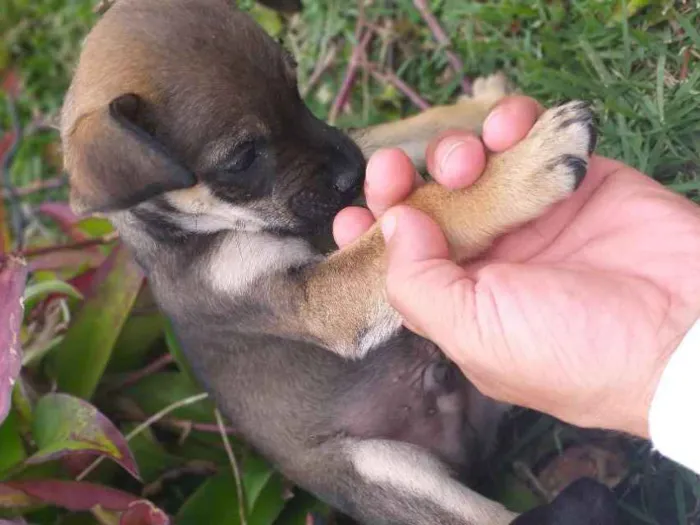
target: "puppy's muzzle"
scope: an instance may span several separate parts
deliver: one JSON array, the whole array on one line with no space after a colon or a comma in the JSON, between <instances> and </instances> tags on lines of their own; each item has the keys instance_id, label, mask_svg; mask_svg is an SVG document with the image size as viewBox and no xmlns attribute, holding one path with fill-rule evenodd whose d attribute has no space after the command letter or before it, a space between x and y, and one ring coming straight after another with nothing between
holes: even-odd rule
<instances>
[{"instance_id":1,"label":"puppy's muzzle","mask_svg":"<svg viewBox=\"0 0 700 525\"><path fill-rule=\"evenodd\" d=\"M333 182L333 186L339 195L351 195L354 199L359 192L364 179L364 165L362 165L354 168L355 169L350 168L343 170L336 175Z\"/></svg>"},{"instance_id":2,"label":"puppy's muzzle","mask_svg":"<svg viewBox=\"0 0 700 525\"><path fill-rule=\"evenodd\" d=\"M332 133L333 140L327 142L321 155L324 159L308 176L306 183L289 201L290 208L296 216L311 225L321 227L331 220L336 213L346 206L350 205L360 195L364 181L366 164L363 156L357 147L344 136L336 132Z\"/></svg>"},{"instance_id":3,"label":"puppy's muzzle","mask_svg":"<svg viewBox=\"0 0 700 525\"><path fill-rule=\"evenodd\" d=\"M301 190L291 198L290 206L296 215L305 220L319 223L330 219L344 207L350 204L359 196L364 181L365 163L356 164L342 163L335 166L322 169L325 173L317 176L317 180L326 180L327 182L320 187L308 187Z\"/></svg>"}]
</instances>

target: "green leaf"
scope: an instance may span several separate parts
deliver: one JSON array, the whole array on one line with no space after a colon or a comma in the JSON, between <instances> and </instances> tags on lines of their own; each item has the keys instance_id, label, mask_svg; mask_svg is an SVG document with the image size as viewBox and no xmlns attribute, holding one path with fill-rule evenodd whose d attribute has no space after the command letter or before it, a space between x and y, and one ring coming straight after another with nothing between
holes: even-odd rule
<instances>
[{"instance_id":1,"label":"green leaf","mask_svg":"<svg viewBox=\"0 0 700 525\"><path fill-rule=\"evenodd\" d=\"M287 504L274 523L277 525L306 525L308 522L307 518L310 513L315 513L327 517L329 513L330 509L326 504L317 499L309 493L296 487L294 497Z\"/></svg>"},{"instance_id":2,"label":"green leaf","mask_svg":"<svg viewBox=\"0 0 700 525\"><path fill-rule=\"evenodd\" d=\"M256 5L251 9L250 14L267 33L274 38L276 38L280 36L284 28L282 17L278 12L274 10L261 5Z\"/></svg>"},{"instance_id":3,"label":"green leaf","mask_svg":"<svg viewBox=\"0 0 700 525\"><path fill-rule=\"evenodd\" d=\"M89 217L79 221L75 226L78 229L92 237L97 237L104 236L114 231L112 224L107 219L95 217Z\"/></svg>"},{"instance_id":4,"label":"green leaf","mask_svg":"<svg viewBox=\"0 0 700 525\"><path fill-rule=\"evenodd\" d=\"M229 471L225 471L205 481L199 488L182 506L176 517L175 522L179 525L199 525L203 524L230 525L240 525L240 520L236 487L234 478Z\"/></svg>"},{"instance_id":5,"label":"green leaf","mask_svg":"<svg viewBox=\"0 0 700 525\"><path fill-rule=\"evenodd\" d=\"M219 465L228 465L228 458L224 449L220 447L221 439L218 434L213 434L204 436L197 432L193 431L182 445L172 450L177 455L191 461L207 461Z\"/></svg>"},{"instance_id":6,"label":"green leaf","mask_svg":"<svg viewBox=\"0 0 700 525\"><path fill-rule=\"evenodd\" d=\"M150 288L147 284L142 289L136 299L129 317L126 321L115 344L112 356L107 368L107 373L119 373L130 372L150 361L155 345L160 342L163 337L164 323L164 317L157 305Z\"/></svg>"},{"instance_id":7,"label":"green leaf","mask_svg":"<svg viewBox=\"0 0 700 525\"><path fill-rule=\"evenodd\" d=\"M609 25L613 23L618 23L626 18L628 19L634 16L644 8L652 4L652 0L621 0L618 4L613 16L610 21Z\"/></svg>"},{"instance_id":8,"label":"green leaf","mask_svg":"<svg viewBox=\"0 0 700 525\"><path fill-rule=\"evenodd\" d=\"M519 479L514 475L508 473L502 481L498 491L497 500L514 512L526 512L543 503L533 493L524 482Z\"/></svg>"},{"instance_id":9,"label":"green leaf","mask_svg":"<svg viewBox=\"0 0 700 525\"><path fill-rule=\"evenodd\" d=\"M25 459L27 455L21 437L17 417L13 410L11 411L6 420L0 425L0 472L3 472L20 463Z\"/></svg>"},{"instance_id":10,"label":"green leaf","mask_svg":"<svg viewBox=\"0 0 700 525\"><path fill-rule=\"evenodd\" d=\"M10 229L9 211L6 206L4 198L0 198L0 254L4 254L10 252L12 248L12 237ZM0 134L0 155L4 156L14 136L9 133Z\"/></svg>"},{"instance_id":11,"label":"green leaf","mask_svg":"<svg viewBox=\"0 0 700 525\"><path fill-rule=\"evenodd\" d=\"M176 521L179 525L206 523L215 523L219 525L240 525L240 513L235 480L231 472L227 470L207 480L182 506ZM281 475L276 472L259 456L249 454L242 466L242 483L246 501L248 525L272 525L279 517L285 506L283 495L284 481Z\"/></svg>"},{"instance_id":12,"label":"green leaf","mask_svg":"<svg viewBox=\"0 0 700 525\"><path fill-rule=\"evenodd\" d=\"M693 24L690 19L680 15L676 15L676 20L683 28L687 35L693 42L696 47L700 49L700 33L697 28L693 26Z\"/></svg>"},{"instance_id":13,"label":"green leaf","mask_svg":"<svg viewBox=\"0 0 700 525\"><path fill-rule=\"evenodd\" d=\"M173 328L172 323L169 319L165 319L165 338L168 349L179 368L188 378L192 385L198 385L198 381L184 352L178 340Z\"/></svg>"},{"instance_id":14,"label":"green leaf","mask_svg":"<svg viewBox=\"0 0 700 525\"><path fill-rule=\"evenodd\" d=\"M78 290L68 283L60 280L53 279L51 280L37 282L27 287L24 294L25 307L25 311L30 311L41 300L52 294L58 294L67 296L78 300L83 299L83 295Z\"/></svg>"},{"instance_id":15,"label":"green leaf","mask_svg":"<svg viewBox=\"0 0 700 525\"><path fill-rule=\"evenodd\" d=\"M246 498L246 507L248 511L248 525L268 525L273 524L284 508L285 502L283 497L284 487L284 478L277 472L263 459L256 455L250 454L242 464L242 481Z\"/></svg>"},{"instance_id":16,"label":"green leaf","mask_svg":"<svg viewBox=\"0 0 700 525\"><path fill-rule=\"evenodd\" d=\"M11 59L11 55L7 45L3 39L0 43L0 71L5 70L10 64Z\"/></svg>"},{"instance_id":17,"label":"green leaf","mask_svg":"<svg viewBox=\"0 0 700 525\"><path fill-rule=\"evenodd\" d=\"M126 248L120 244L114 248L110 255L98 270L94 278L92 293L86 299L68 330L64 339L51 355L54 364L58 385L61 390L84 398L91 398L101 378L112 353L116 340L129 314L143 283L143 274Z\"/></svg>"},{"instance_id":18,"label":"green leaf","mask_svg":"<svg viewBox=\"0 0 700 525\"><path fill-rule=\"evenodd\" d=\"M163 337L164 320L162 314L156 313L140 314L133 313L125 323L115 345L112 356L107 368L108 373L119 373L128 372L141 366L148 360L148 356L156 343Z\"/></svg>"},{"instance_id":19,"label":"green leaf","mask_svg":"<svg viewBox=\"0 0 700 525\"><path fill-rule=\"evenodd\" d=\"M132 438L129 442L129 446L134 456L144 483L149 483L157 479L164 472L182 465L186 460L168 453L156 439L150 429L146 429ZM123 433L127 434L136 427L136 424L123 425Z\"/></svg>"},{"instance_id":20,"label":"green leaf","mask_svg":"<svg viewBox=\"0 0 700 525\"><path fill-rule=\"evenodd\" d=\"M201 392L183 373L171 371L164 371L144 378L138 382L122 390L122 394L134 400L141 409L148 415L154 414L180 400L197 395ZM169 415L174 418L179 418L199 422L214 422L213 412L215 405L208 399L198 403L178 408Z\"/></svg>"},{"instance_id":21,"label":"green leaf","mask_svg":"<svg viewBox=\"0 0 700 525\"><path fill-rule=\"evenodd\" d=\"M75 452L91 452L112 459L139 480L140 478L137 465L125 439L113 423L90 404L78 398L65 394L48 394L41 398L35 407L32 434L39 449L26 463L34 464L53 460Z\"/></svg>"}]
</instances>

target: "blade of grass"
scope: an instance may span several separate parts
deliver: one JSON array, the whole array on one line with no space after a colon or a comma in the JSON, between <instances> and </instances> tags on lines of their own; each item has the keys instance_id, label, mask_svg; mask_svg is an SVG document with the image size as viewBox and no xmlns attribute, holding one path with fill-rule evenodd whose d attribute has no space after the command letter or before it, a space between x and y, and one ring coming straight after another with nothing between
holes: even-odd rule
<instances>
[{"instance_id":1,"label":"blade of grass","mask_svg":"<svg viewBox=\"0 0 700 525\"><path fill-rule=\"evenodd\" d=\"M694 45L696 49L700 50L700 33L688 18L682 16L676 12L676 20L681 26L684 30L687 36L692 40Z\"/></svg>"},{"instance_id":2,"label":"blade of grass","mask_svg":"<svg viewBox=\"0 0 700 525\"><path fill-rule=\"evenodd\" d=\"M664 85L665 77L665 72L667 51L664 47L660 53L657 63L656 80L656 100L660 121L663 125L666 122L664 109L665 97L665 83Z\"/></svg>"}]
</instances>

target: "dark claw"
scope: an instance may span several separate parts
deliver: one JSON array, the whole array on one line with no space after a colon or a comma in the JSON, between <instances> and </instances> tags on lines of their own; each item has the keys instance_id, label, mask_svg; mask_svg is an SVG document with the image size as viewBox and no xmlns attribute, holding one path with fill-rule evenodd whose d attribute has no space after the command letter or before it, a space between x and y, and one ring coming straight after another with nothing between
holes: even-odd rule
<instances>
[{"instance_id":1,"label":"dark claw","mask_svg":"<svg viewBox=\"0 0 700 525\"><path fill-rule=\"evenodd\" d=\"M561 161L571 170L574 175L575 179L575 189L578 189L584 178L586 174L587 170L587 161L580 157L572 155L564 155Z\"/></svg>"}]
</instances>

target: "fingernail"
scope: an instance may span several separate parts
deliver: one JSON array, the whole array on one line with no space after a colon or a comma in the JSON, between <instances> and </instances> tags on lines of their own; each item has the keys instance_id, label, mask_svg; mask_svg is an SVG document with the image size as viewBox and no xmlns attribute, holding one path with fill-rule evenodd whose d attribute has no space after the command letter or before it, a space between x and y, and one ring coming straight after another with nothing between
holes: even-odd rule
<instances>
[{"instance_id":1,"label":"fingernail","mask_svg":"<svg viewBox=\"0 0 700 525\"><path fill-rule=\"evenodd\" d=\"M450 157L462 146L466 144L466 141L462 139L451 138L447 138L438 145L436 152L436 156L439 160L439 168L440 174L446 174Z\"/></svg>"},{"instance_id":2,"label":"fingernail","mask_svg":"<svg viewBox=\"0 0 700 525\"><path fill-rule=\"evenodd\" d=\"M394 233L396 228L396 216L392 213L387 213L382 217L380 227L386 243L390 240Z\"/></svg>"},{"instance_id":3,"label":"fingernail","mask_svg":"<svg viewBox=\"0 0 700 525\"><path fill-rule=\"evenodd\" d=\"M502 105L498 107L491 111L484 122L482 126L482 135L484 130L488 127L494 122L498 120L504 112Z\"/></svg>"}]
</instances>

